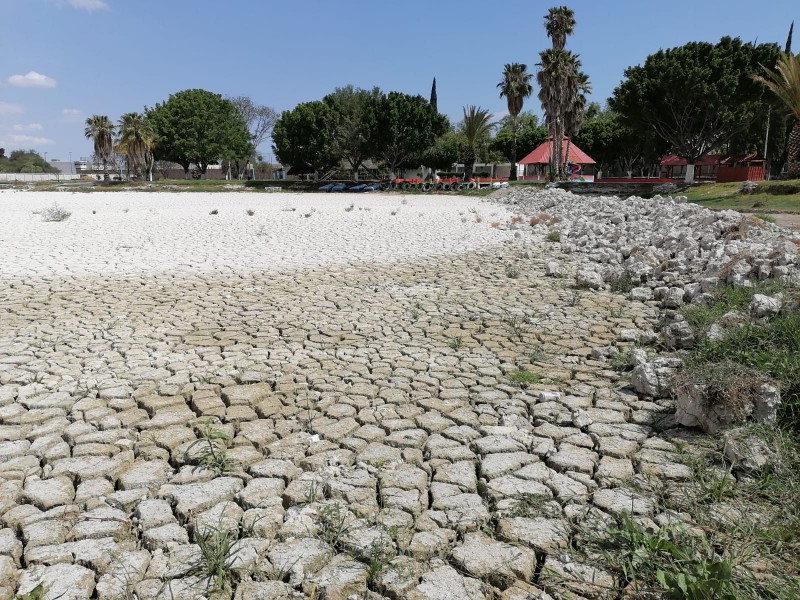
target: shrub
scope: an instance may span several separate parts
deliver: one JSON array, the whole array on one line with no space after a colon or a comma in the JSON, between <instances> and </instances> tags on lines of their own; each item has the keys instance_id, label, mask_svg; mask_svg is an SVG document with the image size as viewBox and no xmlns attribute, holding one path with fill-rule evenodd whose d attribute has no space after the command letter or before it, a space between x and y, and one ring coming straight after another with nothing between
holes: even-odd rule
<instances>
[{"instance_id":1,"label":"shrub","mask_svg":"<svg viewBox=\"0 0 800 600\"><path fill-rule=\"evenodd\" d=\"M630 292L635 286L635 285L628 272L623 272L623 273L614 278L610 281L611 291L615 293L626 294Z\"/></svg>"},{"instance_id":2,"label":"shrub","mask_svg":"<svg viewBox=\"0 0 800 600\"><path fill-rule=\"evenodd\" d=\"M559 231L555 230L549 232L547 236L547 240L551 242L560 242L561 238L561 235Z\"/></svg>"},{"instance_id":3,"label":"shrub","mask_svg":"<svg viewBox=\"0 0 800 600\"><path fill-rule=\"evenodd\" d=\"M784 294L784 309L772 320L756 322L748 320L742 325L727 329L722 339L712 340L704 339L687 359L687 372L692 373L726 368L718 365L730 363L740 365L761 375L776 380L780 386L783 401L780 416L791 426L800 428L800 311L797 307L798 301L798 290L775 281L763 283L752 288L719 287L713 293L716 302L708 305L694 305L684 308L682 312L688 323L697 330L702 332L729 311L746 311L749 304L755 294L773 294L779 291ZM731 369L731 378L744 372L737 367ZM725 372L720 372L719 376L726 376Z\"/></svg>"},{"instance_id":4,"label":"shrub","mask_svg":"<svg viewBox=\"0 0 800 600\"><path fill-rule=\"evenodd\" d=\"M53 206L43 209L40 212L43 221L48 222L63 222L71 216L71 212L60 206L54 202Z\"/></svg>"}]
</instances>

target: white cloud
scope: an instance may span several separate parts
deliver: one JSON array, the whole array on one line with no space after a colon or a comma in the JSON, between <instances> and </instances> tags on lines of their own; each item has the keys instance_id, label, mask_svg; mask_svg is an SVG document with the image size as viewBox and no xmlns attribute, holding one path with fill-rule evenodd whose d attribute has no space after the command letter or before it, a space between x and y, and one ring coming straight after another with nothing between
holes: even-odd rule
<instances>
[{"instance_id":1,"label":"white cloud","mask_svg":"<svg viewBox=\"0 0 800 600\"><path fill-rule=\"evenodd\" d=\"M109 7L105 0L67 0L67 3L74 8L81 9L91 12L95 10L108 10Z\"/></svg>"},{"instance_id":2,"label":"white cloud","mask_svg":"<svg viewBox=\"0 0 800 600\"><path fill-rule=\"evenodd\" d=\"M0 102L0 115L16 115L21 114L25 111L21 106L4 102Z\"/></svg>"},{"instance_id":3,"label":"white cloud","mask_svg":"<svg viewBox=\"0 0 800 600\"><path fill-rule=\"evenodd\" d=\"M0 141L6 143L24 145L31 145L35 146L46 145L53 145L57 142L51 139L43 137L23 135L12 135Z\"/></svg>"},{"instance_id":4,"label":"white cloud","mask_svg":"<svg viewBox=\"0 0 800 600\"><path fill-rule=\"evenodd\" d=\"M69 108L64 108L62 112L61 122L74 123L82 122L85 118L84 114L81 110Z\"/></svg>"},{"instance_id":5,"label":"white cloud","mask_svg":"<svg viewBox=\"0 0 800 600\"><path fill-rule=\"evenodd\" d=\"M25 75L13 75L8 78L8 82L12 85L18 87L52 88L56 86L56 81L48 76L32 71L31 71Z\"/></svg>"},{"instance_id":6,"label":"white cloud","mask_svg":"<svg viewBox=\"0 0 800 600\"><path fill-rule=\"evenodd\" d=\"M38 123L31 123L29 124L18 124L13 126L13 131L43 131L43 126Z\"/></svg>"}]
</instances>

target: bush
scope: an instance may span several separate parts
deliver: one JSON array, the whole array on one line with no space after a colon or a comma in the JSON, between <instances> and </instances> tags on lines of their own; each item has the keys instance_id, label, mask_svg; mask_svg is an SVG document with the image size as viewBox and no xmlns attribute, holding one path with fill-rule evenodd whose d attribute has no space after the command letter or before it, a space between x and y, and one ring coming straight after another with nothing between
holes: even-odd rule
<instances>
[{"instance_id":1,"label":"bush","mask_svg":"<svg viewBox=\"0 0 800 600\"><path fill-rule=\"evenodd\" d=\"M53 206L43 209L40 213L43 221L48 222L59 222L64 221L71 216L71 212L61 207L55 202Z\"/></svg>"},{"instance_id":2,"label":"bush","mask_svg":"<svg viewBox=\"0 0 800 600\"><path fill-rule=\"evenodd\" d=\"M718 363L735 363L754 370L779 382L783 401L780 416L795 428L800 428L800 309L792 305L791 295L796 295L798 291L786 290L784 304L791 306L767 322L749 322L741 326L730 328L721 340L705 340L693 351L687 364L689 370L707 369ZM720 303L716 305L686 309L684 314L689 322L696 327L710 323L729 310L746 307L752 297L760 289L744 289L722 288L719 293Z\"/></svg>"}]
</instances>

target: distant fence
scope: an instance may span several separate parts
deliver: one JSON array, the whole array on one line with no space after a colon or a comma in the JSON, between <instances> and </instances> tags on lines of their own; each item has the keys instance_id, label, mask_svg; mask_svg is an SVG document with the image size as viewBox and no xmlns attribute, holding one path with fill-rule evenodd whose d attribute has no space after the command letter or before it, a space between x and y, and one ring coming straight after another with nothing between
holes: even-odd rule
<instances>
[{"instance_id":1,"label":"distant fence","mask_svg":"<svg viewBox=\"0 0 800 600\"><path fill-rule=\"evenodd\" d=\"M0 181L11 182L26 182L49 181L63 181L76 180L80 179L80 175L76 174L65 174L61 173L57 174L49 173L0 173Z\"/></svg>"}]
</instances>

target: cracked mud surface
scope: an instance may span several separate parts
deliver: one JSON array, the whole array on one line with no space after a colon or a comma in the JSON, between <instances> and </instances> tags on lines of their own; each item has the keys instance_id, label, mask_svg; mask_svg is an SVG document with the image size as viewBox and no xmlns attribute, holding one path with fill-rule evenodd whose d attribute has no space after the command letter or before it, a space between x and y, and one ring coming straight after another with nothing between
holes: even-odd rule
<instances>
[{"instance_id":1,"label":"cracked mud surface","mask_svg":"<svg viewBox=\"0 0 800 600\"><path fill-rule=\"evenodd\" d=\"M551 243L523 226L515 232L502 208L466 200L440 208L435 228L413 229L419 210L394 198L376 200L376 211L395 205L408 216L387 226L378 242L367 239L358 265L351 256L314 266L292 258L279 269L263 269L246 256L237 272L235 253L224 250L200 269L174 266L193 236L141 250L153 263L147 269L80 268L79 252L65 248L70 277L16 253L0 270L0 599L30 591L43 582L50 598L201 598L383 597L394 598L546 598L561 573L575 597L600 597L616 584L608 572L564 560L574 524L629 512L644 518L658 518L656 503L627 487L636 476L683 479L687 469L672 456L673 443L657 433L674 422L671 400L646 401L626 388L622 375L592 356L592 347L633 345L619 340L623 330L652 331L658 312L655 303L634 301L607 292L572 289L572 279L545 277L546 262L558 260L566 273L576 266ZM237 571L227 591L212 593L194 567L204 562L196 540L203 531L232 531L236 547L227 566ZM319 241L317 229L284 225L271 231L276 245L292 242L295 257ZM370 234L366 228L352 231L359 210L348 213L336 204L336 234L347 240ZM108 265L129 265L123 245L89 254L108 257ZM225 461L199 466L210 443ZM56 260L60 231L43 244ZM90 199L71 219L89 219ZM147 232L129 228L120 234L146 240ZM492 228L490 213L500 213L502 228ZM450 243L456 233L475 244ZM239 210L238 227L253 227ZM470 206L487 215L477 224ZM380 259L397 251L393 264Z\"/></svg>"}]
</instances>

